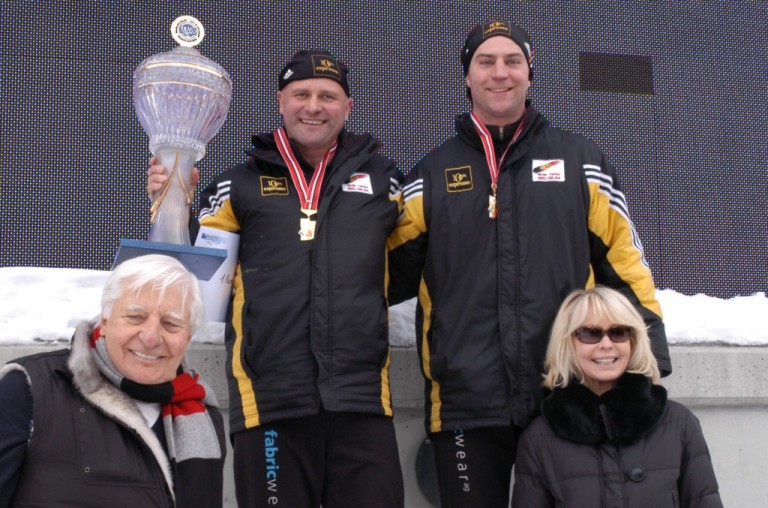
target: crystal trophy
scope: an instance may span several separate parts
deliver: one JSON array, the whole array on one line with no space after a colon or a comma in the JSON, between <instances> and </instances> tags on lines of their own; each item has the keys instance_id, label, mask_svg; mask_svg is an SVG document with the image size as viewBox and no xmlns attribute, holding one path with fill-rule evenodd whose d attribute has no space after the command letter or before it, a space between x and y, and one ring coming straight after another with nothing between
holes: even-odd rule
<instances>
[{"instance_id":1,"label":"crystal trophy","mask_svg":"<svg viewBox=\"0 0 768 508\"><path fill-rule=\"evenodd\" d=\"M202 24L193 16L181 16L172 23L172 36L179 46L168 52L155 54L142 61L134 72L133 90L135 111L142 126L149 137L149 149L166 169L168 178L152 206L150 224L149 241L122 239L113 266L133 257L151 253L159 253L177 258L203 282L215 275L227 258L227 250L219 248L191 246L189 231L190 205L193 197L190 179L193 165L205 155L207 145L224 124L232 98L232 82L227 72L220 65L205 57L194 47L202 41L205 32Z\"/></svg>"},{"instance_id":2,"label":"crystal trophy","mask_svg":"<svg viewBox=\"0 0 768 508\"><path fill-rule=\"evenodd\" d=\"M225 122L232 96L232 82L227 72L220 65L205 57L194 47L202 41L205 32L202 24L192 16L181 16L174 21L171 29L173 37L179 46L168 52L152 55L139 64L134 73L133 92L135 110L141 124L149 137L149 149L166 169L169 178L153 204L149 237L150 241L189 245L190 241L188 225L190 205L193 198L190 183L192 166L205 155L206 147Z\"/></svg>"}]
</instances>

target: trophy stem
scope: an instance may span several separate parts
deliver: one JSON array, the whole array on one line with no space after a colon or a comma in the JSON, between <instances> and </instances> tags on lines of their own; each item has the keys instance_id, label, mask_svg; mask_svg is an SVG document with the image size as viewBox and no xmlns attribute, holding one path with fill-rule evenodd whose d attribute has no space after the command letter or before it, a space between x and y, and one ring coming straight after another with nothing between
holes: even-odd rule
<instances>
[{"instance_id":1,"label":"trophy stem","mask_svg":"<svg viewBox=\"0 0 768 508\"><path fill-rule=\"evenodd\" d=\"M190 181L191 173L197 154L194 150L174 148L160 148L155 152L159 162L165 167L168 179L159 196L152 207L151 227L149 234L149 241L186 245L190 245L189 226L190 207L192 196Z\"/></svg>"}]
</instances>

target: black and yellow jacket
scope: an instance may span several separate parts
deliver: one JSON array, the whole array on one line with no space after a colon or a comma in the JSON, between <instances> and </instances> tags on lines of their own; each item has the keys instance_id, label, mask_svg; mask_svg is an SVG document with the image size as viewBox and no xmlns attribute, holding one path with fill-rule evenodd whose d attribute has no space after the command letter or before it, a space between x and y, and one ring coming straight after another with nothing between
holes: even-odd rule
<instances>
[{"instance_id":1,"label":"black and yellow jacket","mask_svg":"<svg viewBox=\"0 0 768 508\"><path fill-rule=\"evenodd\" d=\"M619 290L637 305L648 325L654 352L664 373L672 371L659 304L655 299L653 281L614 172L604 155L585 138L551 127L539 113L528 106L521 134L504 159L498 181L498 218L490 219L487 204L492 182L481 142L468 113L456 118L457 134L422 159L407 177L403 191L404 211L390 240L391 298L393 303L418 295L416 334L426 386L427 429L431 432L513 424L524 426L539 412L543 362L551 324L562 301L571 290L602 284Z\"/></svg>"},{"instance_id":2,"label":"black and yellow jacket","mask_svg":"<svg viewBox=\"0 0 768 508\"><path fill-rule=\"evenodd\" d=\"M400 175L393 162L377 154L378 144L370 135L354 135L343 130L335 155L326 173L320 197L315 240L301 241L298 232L301 217L299 198L271 134L255 136L248 160L219 175L201 194L200 224L240 234L239 259L233 284L233 299L225 334L228 357L226 368L230 399L230 429L232 433L273 421L317 414L321 403L328 410L392 415L389 387L388 313L386 295L386 240L396 224L400 205Z\"/></svg>"}]
</instances>

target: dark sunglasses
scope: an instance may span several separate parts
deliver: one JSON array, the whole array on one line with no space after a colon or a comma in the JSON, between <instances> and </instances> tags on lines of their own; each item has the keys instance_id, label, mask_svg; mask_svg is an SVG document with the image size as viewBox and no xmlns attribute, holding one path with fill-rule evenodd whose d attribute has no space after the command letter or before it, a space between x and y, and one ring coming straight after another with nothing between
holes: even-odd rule
<instances>
[{"instance_id":1,"label":"dark sunglasses","mask_svg":"<svg viewBox=\"0 0 768 508\"><path fill-rule=\"evenodd\" d=\"M633 328L626 326L614 326L608 329L604 329L597 327L580 327L573 332L573 336L577 338L581 342L585 344L598 344L606 334L613 343L623 343L630 339L634 334Z\"/></svg>"}]
</instances>

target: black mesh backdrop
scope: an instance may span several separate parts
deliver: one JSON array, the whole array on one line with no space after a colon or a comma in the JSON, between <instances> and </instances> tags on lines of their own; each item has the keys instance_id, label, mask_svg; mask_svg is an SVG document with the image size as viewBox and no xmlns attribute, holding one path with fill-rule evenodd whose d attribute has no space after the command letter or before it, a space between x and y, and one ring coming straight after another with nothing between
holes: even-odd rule
<instances>
[{"instance_id":1,"label":"black mesh backdrop","mask_svg":"<svg viewBox=\"0 0 768 508\"><path fill-rule=\"evenodd\" d=\"M354 106L349 128L373 132L405 171L425 153L452 132L452 116L468 108L458 56L466 31L475 23L497 16L512 19L528 30L534 41L536 78L530 96L554 125L585 134L606 152L618 170L659 288L724 297L768 290L767 188L766 56L768 19L764 2L578 2L236 1L222 2L17 1L0 3L0 106L2 113L0 256L1 266L39 266L108 269L120 238L145 238L148 230L148 204L144 191L148 144L132 108L132 71L146 56L173 48L168 26L179 14L195 14L207 29L201 52L226 68L234 79L234 99L228 120L199 165L204 181L242 158L251 134L277 126L276 73L295 50L327 47L350 66Z\"/></svg>"}]
</instances>

